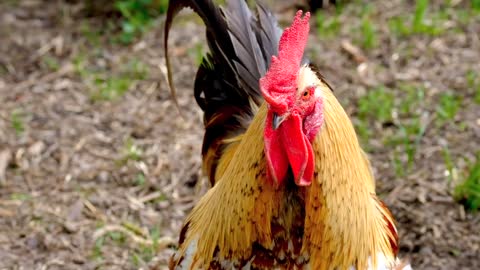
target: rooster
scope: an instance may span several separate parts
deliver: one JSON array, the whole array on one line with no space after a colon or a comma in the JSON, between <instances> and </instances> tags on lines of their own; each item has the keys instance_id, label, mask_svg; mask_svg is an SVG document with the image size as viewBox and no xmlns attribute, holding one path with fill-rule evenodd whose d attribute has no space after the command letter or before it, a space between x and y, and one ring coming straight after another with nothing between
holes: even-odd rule
<instances>
[{"instance_id":1,"label":"rooster","mask_svg":"<svg viewBox=\"0 0 480 270\"><path fill-rule=\"evenodd\" d=\"M282 32L271 12L261 4L257 4L255 13L251 12L246 3L238 0L227 1L226 9L219 7L210 0L170 0L165 26L164 46L170 90L175 98L175 91L167 41L173 18L187 6L200 16L206 26L206 36L210 52L204 58L197 72L194 85L194 97L204 113L203 167L213 186L200 200L187 217L179 236L179 248L171 259L169 269L411 269L397 259L398 239L393 217L388 209L376 196L374 180L368 159L361 148L349 117L333 94L331 87L314 67L303 58L309 31L309 13L297 12L292 24Z\"/></svg>"}]
</instances>

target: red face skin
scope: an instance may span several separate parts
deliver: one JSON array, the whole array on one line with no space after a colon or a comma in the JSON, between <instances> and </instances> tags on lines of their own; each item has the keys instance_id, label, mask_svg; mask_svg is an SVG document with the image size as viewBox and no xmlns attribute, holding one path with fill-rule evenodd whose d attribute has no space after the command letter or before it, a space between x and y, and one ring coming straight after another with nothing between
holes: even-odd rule
<instances>
[{"instance_id":1,"label":"red face skin","mask_svg":"<svg viewBox=\"0 0 480 270\"><path fill-rule=\"evenodd\" d=\"M315 137L323 123L323 100L316 91L321 91L315 86L308 86L297 94L292 105L281 111L272 107L268 109L264 136L266 157L269 168L269 176L275 183L280 184L285 180L289 167L291 167L294 177L295 183L300 186L307 186L311 184L313 178L314 166L314 157L311 143Z\"/></svg>"}]
</instances>

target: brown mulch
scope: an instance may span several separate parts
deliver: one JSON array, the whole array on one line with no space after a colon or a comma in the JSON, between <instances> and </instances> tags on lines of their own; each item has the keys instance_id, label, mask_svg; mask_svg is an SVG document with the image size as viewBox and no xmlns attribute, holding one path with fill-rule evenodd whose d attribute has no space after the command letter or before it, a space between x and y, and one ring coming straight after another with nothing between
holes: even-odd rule
<instances>
[{"instance_id":1,"label":"brown mulch","mask_svg":"<svg viewBox=\"0 0 480 270\"><path fill-rule=\"evenodd\" d=\"M83 4L72 1L24 1L0 2L0 269L147 269L155 264L164 268L174 249L180 227L185 216L208 187L201 171L202 114L193 99L192 90L198 44L203 44L203 27L188 13L174 25L171 42L182 119L166 87L164 58L162 50L162 17L155 21L153 27L129 47L112 42L107 19L85 14ZM401 242L400 256L411 261L415 269L480 269L480 214L467 212L451 197L454 184L449 176L441 151L448 146L460 177L467 165L463 157L473 159L480 146L480 105L475 103L466 79L468 71L480 71L480 16L465 24L454 14L444 22L448 31L436 36L417 35L401 37L389 34L387 18L413 12L411 1L373 1L380 45L370 50L364 50L355 45L355 29L361 20L354 15L355 3L347 7L339 18L343 26L337 38L318 38L313 27L309 47L311 58L320 68L349 113L356 119L358 99L374 86L387 85L400 98L399 85L406 83L424 87L426 100L421 109L425 119L426 131L418 146L414 164L405 176L396 176L392 163L397 146L385 144L383 138L399 130L373 123L374 136L367 142L377 180L378 191L397 219ZM440 127L435 124L435 105L440 93L453 92L462 96L462 105L454 120ZM130 77L128 91L116 98L98 99L99 79L117 78ZM131 76L132 61L146 69L144 76ZM279 17L288 21L292 13L285 10ZM441 1L431 1L432 9L438 9ZM468 1L455 1L460 9Z\"/></svg>"}]
</instances>

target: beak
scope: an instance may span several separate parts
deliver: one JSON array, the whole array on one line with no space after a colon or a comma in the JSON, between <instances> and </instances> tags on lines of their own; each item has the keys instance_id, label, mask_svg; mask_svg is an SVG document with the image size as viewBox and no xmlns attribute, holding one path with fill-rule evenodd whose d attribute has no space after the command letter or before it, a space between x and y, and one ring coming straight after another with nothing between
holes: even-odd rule
<instances>
[{"instance_id":1,"label":"beak","mask_svg":"<svg viewBox=\"0 0 480 270\"><path fill-rule=\"evenodd\" d=\"M277 128L280 126L282 122L286 120L287 116L285 115L280 116L275 113L273 113L273 117L272 122L273 130L279 129Z\"/></svg>"}]
</instances>

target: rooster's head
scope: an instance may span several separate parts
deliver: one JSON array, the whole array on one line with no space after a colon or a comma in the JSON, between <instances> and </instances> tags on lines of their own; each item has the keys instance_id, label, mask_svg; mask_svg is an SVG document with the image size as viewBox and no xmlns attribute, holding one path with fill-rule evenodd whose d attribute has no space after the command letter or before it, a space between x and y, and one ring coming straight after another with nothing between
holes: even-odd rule
<instances>
[{"instance_id":1,"label":"rooster's head","mask_svg":"<svg viewBox=\"0 0 480 270\"><path fill-rule=\"evenodd\" d=\"M319 80L311 69L301 64L309 32L309 12L302 19L302 12L298 10L292 25L284 31L280 39L278 56L272 56L271 66L264 77L260 79L260 89L268 105L268 110L264 134L265 152L269 169L269 178L278 184L285 180L289 167L293 172L295 183L300 186L307 186L312 182L314 167L314 158L311 143L323 123L323 101L318 84Z\"/></svg>"}]
</instances>

